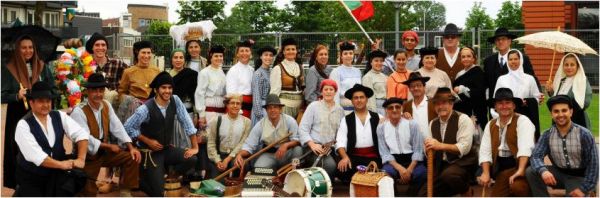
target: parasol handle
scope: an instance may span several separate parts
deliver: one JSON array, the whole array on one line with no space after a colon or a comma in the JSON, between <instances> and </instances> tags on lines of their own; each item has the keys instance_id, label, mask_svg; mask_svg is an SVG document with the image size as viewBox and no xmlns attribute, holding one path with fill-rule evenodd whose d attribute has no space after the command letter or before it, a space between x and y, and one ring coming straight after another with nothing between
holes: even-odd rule
<instances>
[{"instance_id":1,"label":"parasol handle","mask_svg":"<svg viewBox=\"0 0 600 198\"><path fill-rule=\"evenodd\" d=\"M433 151L432 149L428 149L427 152L427 197L433 197L433 184L434 166L433 168L434 160L434 156Z\"/></svg>"},{"instance_id":2,"label":"parasol handle","mask_svg":"<svg viewBox=\"0 0 600 198\"><path fill-rule=\"evenodd\" d=\"M553 51L553 55L551 67L550 74L548 78L547 82L551 82L553 78L552 78L555 59L556 53L556 46L555 49ZM560 26L558 26L557 29L557 31L561 32L560 31Z\"/></svg>"}]
</instances>

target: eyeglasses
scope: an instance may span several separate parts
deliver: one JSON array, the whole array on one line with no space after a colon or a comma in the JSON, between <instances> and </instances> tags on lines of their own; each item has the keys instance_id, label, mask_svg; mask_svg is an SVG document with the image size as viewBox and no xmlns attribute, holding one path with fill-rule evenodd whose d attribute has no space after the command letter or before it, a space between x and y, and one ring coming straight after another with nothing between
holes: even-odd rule
<instances>
[{"instance_id":1,"label":"eyeglasses","mask_svg":"<svg viewBox=\"0 0 600 198\"><path fill-rule=\"evenodd\" d=\"M393 110L391 111L396 110L401 110L402 108L402 106L400 105L390 105L385 108L388 110Z\"/></svg>"}]
</instances>

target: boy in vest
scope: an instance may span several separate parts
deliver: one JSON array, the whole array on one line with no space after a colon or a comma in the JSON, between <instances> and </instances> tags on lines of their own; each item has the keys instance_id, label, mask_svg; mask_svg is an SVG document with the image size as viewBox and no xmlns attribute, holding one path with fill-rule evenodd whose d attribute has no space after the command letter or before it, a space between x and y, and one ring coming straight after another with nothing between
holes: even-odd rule
<instances>
[{"instance_id":1,"label":"boy in vest","mask_svg":"<svg viewBox=\"0 0 600 198\"><path fill-rule=\"evenodd\" d=\"M466 115L453 110L453 104L456 99L452 94L450 89L446 87L442 87L437 90L432 100L434 104L438 117L431 121L429 126L430 132L425 138L425 151L432 149L434 152L434 196L452 196L456 194L462 194L468 196L473 195L469 183L475 171L477 160L477 155L476 151L472 151L473 139L475 128L471 119ZM426 196L426 188L422 188L420 194Z\"/></svg>"},{"instance_id":2,"label":"boy in vest","mask_svg":"<svg viewBox=\"0 0 600 198\"><path fill-rule=\"evenodd\" d=\"M140 167L140 188L149 196L155 197L164 196L164 179L165 171L167 166L174 166L177 173L183 175L194 166L197 159L195 155L198 151L198 146L195 134L197 130L187 112L185 106L178 96L172 94L173 88L173 81L171 76L166 72L160 72L153 80L150 86L153 90L148 100L141 106L137 108L135 112L126 122L124 126L129 136L133 139L137 139L143 155ZM180 123L184 130L186 135L190 138L192 148L180 148L173 145L175 136L173 128L176 121Z\"/></svg>"},{"instance_id":3,"label":"boy in vest","mask_svg":"<svg viewBox=\"0 0 600 198\"><path fill-rule=\"evenodd\" d=\"M76 192L68 192L64 187L66 171L76 168L84 168L89 134L72 119L63 112L51 110L52 106L52 100L58 96L51 93L51 87L48 83L39 81L35 83L32 87L31 91L26 95L31 111L18 122L16 129L15 140L20 150L17 159L17 168L16 172L17 186L14 196L36 197L55 196L74 196L81 189L75 189ZM75 150L77 154L76 160L68 159L65 153L65 149L63 145L63 136L66 135L71 141L76 142L77 146Z\"/></svg>"},{"instance_id":4,"label":"boy in vest","mask_svg":"<svg viewBox=\"0 0 600 198\"><path fill-rule=\"evenodd\" d=\"M353 112L342 118L336 137L336 150L340 158L337 168L340 173L339 178L343 181L349 181L356 171L356 166L361 165L367 166L371 161L375 161L381 168L381 159L378 146L378 142L376 130L381 118L377 113L369 111L366 106L368 99L374 95L373 90L360 84L356 84L345 92L344 96L352 102L354 108Z\"/></svg>"},{"instance_id":5,"label":"boy in vest","mask_svg":"<svg viewBox=\"0 0 600 198\"><path fill-rule=\"evenodd\" d=\"M495 184L491 189L491 196L497 197L520 196L518 197L529 196L529 187L524 176L528 161L534 146L534 136L535 126L527 117L514 112L516 105L520 105L522 100L514 97L512 91L507 88L501 88L496 91L494 99L489 99L500 116L489 121L485 127L479 152L479 162L482 172L478 179L479 184L485 188L491 186L491 180L495 177Z\"/></svg>"},{"instance_id":6,"label":"boy in vest","mask_svg":"<svg viewBox=\"0 0 600 198\"><path fill-rule=\"evenodd\" d=\"M130 189L137 188L138 184L139 170L138 165L141 160L141 153L133 146L131 138L127 134L121 122L118 118L109 102L103 99L106 88L108 84L102 74L96 73L89 76L88 81L85 85L87 96L87 104L78 106L74 108L70 116L84 129L90 133L88 144L88 154L86 164L84 170L89 177L94 178L98 176L101 167L122 167L123 178L123 182L120 186L121 196L131 197ZM81 192L81 196L96 196L98 190L94 180L88 180L83 191ZM116 139L119 144L112 144L108 142L111 137ZM128 151L122 150L120 146L126 146Z\"/></svg>"},{"instance_id":7,"label":"boy in vest","mask_svg":"<svg viewBox=\"0 0 600 198\"><path fill-rule=\"evenodd\" d=\"M379 144L379 151L381 155L383 166L383 170L395 179L399 179L400 183L405 184L410 184L407 194L410 196L417 196L418 191L426 180L426 169L423 163L424 154L423 147L423 136L416 121L402 118L402 106L403 100L398 98L390 98L383 103L388 119L377 127L377 133Z\"/></svg>"},{"instance_id":8,"label":"boy in vest","mask_svg":"<svg viewBox=\"0 0 600 198\"><path fill-rule=\"evenodd\" d=\"M236 158L235 165L241 168L244 164L244 158L248 157L262 148L274 143L290 133L289 140L283 143L278 144L260 155L255 162L254 167L270 168L276 170L291 162L293 158L300 156L302 154L302 150L300 146L298 131L298 126L296 120L290 116L281 112L284 105L280 101L279 97L273 93L267 96L266 104L262 107L266 109L267 116L262 118L251 130Z\"/></svg>"},{"instance_id":9,"label":"boy in vest","mask_svg":"<svg viewBox=\"0 0 600 198\"><path fill-rule=\"evenodd\" d=\"M573 105L569 96L565 95L557 95L548 100L547 105L551 113L552 118L555 124L543 133L533 151L530 160L531 165L526 171L526 176L532 191L532 195L538 197L549 196L547 189L548 186L562 188L566 188L566 192L569 196L578 197L589 196L591 191L597 188L599 170L597 146L595 142L594 137L589 130L572 122L571 118L573 111ZM544 163L544 156L548 156L553 165L546 166Z\"/></svg>"}]
</instances>

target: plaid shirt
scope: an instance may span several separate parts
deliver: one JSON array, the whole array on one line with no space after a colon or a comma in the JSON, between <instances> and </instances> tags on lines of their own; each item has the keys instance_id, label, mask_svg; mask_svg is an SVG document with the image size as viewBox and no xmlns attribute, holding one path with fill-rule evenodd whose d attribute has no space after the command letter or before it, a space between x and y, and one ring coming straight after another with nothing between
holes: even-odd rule
<instances>
[{"instance_id":1,"label":"plaid shirt","mask_svg":"<svg viewBox=\"0 0 600 198\"><path fill-rule=\"evenodd\" d=\"M574 123L566 136L562 137L555 125L545 131L535 147L531 156L530 161L532 168L540 174L547 170L543 159L548 154L554 166L564 169L585 169L584 180L579 188L584 192L588 192L594 188L598 180L599 166L598 157L598 153L593 136L589 130Z\"/></svg>"},{"instance_id":2,"label":"plaid shirt","mask_svg":"<svg viewBox=\"0 0 600 198\"><path fill-rule=\"evenodd\" d=\"M102 73L105 77L106 81L108 84L107 88L110 90L117 90L118 86L119 86L119 82L122 77L123 73L124 70L129 67L128 65L119 59L112 59L108 58L108 60L105 64L104 66L99 66L97 67L96 72L102 72Z\"/></svg>"}]
</instances>

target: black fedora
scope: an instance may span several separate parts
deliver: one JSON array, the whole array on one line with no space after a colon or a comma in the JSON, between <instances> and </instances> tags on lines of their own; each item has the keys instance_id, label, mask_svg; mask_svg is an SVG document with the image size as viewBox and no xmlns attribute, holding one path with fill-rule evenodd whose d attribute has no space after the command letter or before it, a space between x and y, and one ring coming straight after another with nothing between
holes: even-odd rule
<instances>
[{"instance_id":1,"label":"black fedora","mask_svg":"<svg viewBox=\"0 0 600 198\"><path fill-rule=\"evenodd\" d=\"M94 73L89 76L87 81L85 85L83 86L86 88L100 88L105 87L108 85L105 80L104 76L100 73Z\"/></svg>"},{"instance_id":2,"label":"black fedora","mask_svg":"<svg viewBox=\"0 0 600 198\"><path fill-rule=\"evenodd\" d=\"M267 97L265 105L263 105L263 108L265 108L270 105L276 105L281 107L285 106L280 100L278 96L274 94L269 94Z\"/></svg>"},{"instance_id":3,"label":"black fedora","mask_svg":"<svg viewBox=\"0 0 600 198\"><path fill-rule=\"evenodd\" d=\"M449 36L451 35L462 36L462 32L461 34L458 30L458 27L454 24L452 23L450 23L446 25L444 29L443 36Z\"/></svg>"},{"instance_id":4,"label":"black fedora","mask_svg":"<svg viewBox=\"0 0 600 198\"><path fill-rule=\"evenodd\" d=\"M260 57L264 52L270 52L274 55L276 55L277 54L276 49L270 46L265 46L261 48L260 48L257 53Z\"/></svg>"},{"instance_id":5,"label":"black fedora","mask_svg":"<svg viewBox=\"0 0 600 198\"><path fill-rule=\"evenodd\" d=\"M445 101L449 101L453 102L456 101L456 98L452 93L449 87L441 87L439 88L438 88L434 96L431 100L433 102Z\"/></svg>"},{"instance_id":6,"label":"black fedora","mask_svg":"<svg viewBox=\"0 0 600 198\"><path fill-rule=\"evenodd\" d=\"M518 107L522 105L522 100L519 98L514 97L512 90L508 88L502 87L504 88L500 88L497 90L496 91L494 95L494 98L489 99L489 106L493 108L496 102L500 100L511 100L514 102L516 107Z\"/></svg>"},{"instance_id":7,"label":"black fedora","mask_svg":"<svg viewBox=\"0 0 600 198\"><path fill-rule=\"evenodd\" d=\"M345 92L344 95L347 99L352 99L352 97L355 92L360 92L358 91L365 93L365 94L367 97L368 98L372 97L374 94L373 90L371 88L363 86L364 85L359 84L355 84L353 87Z\"/></svg>"},{"instance_id":8,"label":"black fedora","mask_svg":"<svg viewBox=\"0 0 600 198\"><path fill-rule=\"evenodd\" d=\"M497 28L493 36L492 37L488 37L487 41L490 43L494 43L496 38L503 36L505 36L511 39L513 39L517 38L517 35L510 33L508 29L503 27Z\"/></svg>"},{"instance_id":9,"label":"black fedora","mask_svg":"<svg viewBox=\"0 0 600 198\"><path fill-rule=\"evenodd\" d=\"M424 86L429 79L430 81L430 77L424 77L418 72L412 72L409 76L409 78L405 81L401 83L408 86L413 82L416 81L422 81Z\"/></svg>"},{"instance_id":10,"label":"black fedora","mask_svg":"<svg viewBox=\"0 0 600 198\"><path fill-rule=\"evenodd\" d=\"M382 105L385 109L388 105L390 105L396 103L402 105L404 102L404 100L399 98L393 97L391 98L390 98L386 100L385 101Z\"/></svg>"},{"instance_id":11,"label":"black fedora","mask_svg":"<svg viewBox=\"0 0 600 198\"><path fill-rule=\"evenodd\" d=\"M26 98L30 100L33 99L44 98L53 99L59 96L53 93L52 92L52 88L50 84L46 82L42 81L38 81L33 85L31 89L27 91L26 96Z\"/></svg>"}]
</instances>

